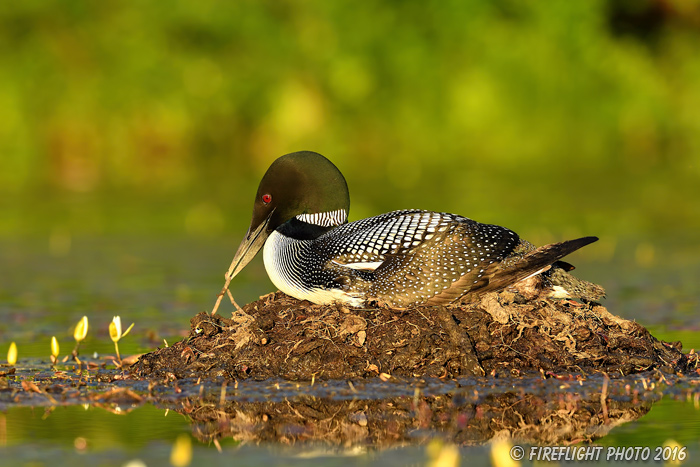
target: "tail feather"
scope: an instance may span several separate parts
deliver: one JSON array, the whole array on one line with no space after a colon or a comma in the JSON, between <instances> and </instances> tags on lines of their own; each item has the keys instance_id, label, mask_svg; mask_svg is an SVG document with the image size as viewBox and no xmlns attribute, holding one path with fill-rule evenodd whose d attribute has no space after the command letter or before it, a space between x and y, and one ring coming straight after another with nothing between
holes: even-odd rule
<instances>
[{"instance_id":1,"label":"tail feather","mask_svg":"<svg viewBox=\"0 0 700 467\"><path fill-rule=\"evenodd\" d=\"M508 267L497 271L490 279L486 285L478 290L479 293L493 291L501 290L510 285L537 273L541 272L560 259L581 248L598 240L598 237L593 236L589 236L572 240L546 245L536 249L522 257L519 261Z\"/></svg>"}]
</instances>

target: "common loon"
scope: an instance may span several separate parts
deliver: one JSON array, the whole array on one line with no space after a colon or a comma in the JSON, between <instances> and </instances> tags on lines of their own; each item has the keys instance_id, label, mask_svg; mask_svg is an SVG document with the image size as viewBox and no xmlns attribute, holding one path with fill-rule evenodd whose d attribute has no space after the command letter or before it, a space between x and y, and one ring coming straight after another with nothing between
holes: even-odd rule
<instances>
[{"instance_id":1,"label":"common loon","mask_svg":"<svg viewBox=\"0 0 700 467\"><path fill-rule=\"evenodd\" d=\"M465 296L500 290L546 270L561 258L599 239L590 236L535 248L508 228L480 223L459 215L419 210L399 210L348 223L349 193L345 178L333 163L319 153L304 151L284 155L273 162L261 180L254 202L252 221L227 273L227 285L262 248L266 270L274 285L287 295L318 304L338 302L351 306L363 306L372 301L399 308L414 304L446 304Z\"/></svg>"}]
</instances>

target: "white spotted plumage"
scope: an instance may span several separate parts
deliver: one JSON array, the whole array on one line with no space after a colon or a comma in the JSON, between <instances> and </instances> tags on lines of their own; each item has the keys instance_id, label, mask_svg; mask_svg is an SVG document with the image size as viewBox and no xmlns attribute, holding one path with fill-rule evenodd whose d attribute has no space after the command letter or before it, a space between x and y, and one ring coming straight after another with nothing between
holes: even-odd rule
<instances>
[{"instance_id":1,"label":"white spotted plumage","mask_svg":"<svg viewBox=\"0 0 700 467\"><path fill-rule=\"evenodd\" d=\"M296 239L274 232L265 244L264 255L266 269L273 283L285 293L317 303L340 301L356 306L369 298L381 298L398 306L427 300L440 294L465 275L474 276L474 284L478 283L489 265L509 254L520 240L515 233L502 227L480 224L462 216L418 210L402 210L340 225L314 239ZM323 213L316 215L296 216L297 220L314 221L323 226L331 216Z\"/></svg>"}]
</instances>

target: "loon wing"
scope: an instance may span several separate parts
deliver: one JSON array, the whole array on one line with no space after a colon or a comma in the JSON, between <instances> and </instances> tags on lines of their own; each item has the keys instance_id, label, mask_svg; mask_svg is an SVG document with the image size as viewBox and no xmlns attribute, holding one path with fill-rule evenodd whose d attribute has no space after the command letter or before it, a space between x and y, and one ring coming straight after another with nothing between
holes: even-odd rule
<instances>
[{"instance_id":1,"label":"loon wing","mask_svg":"<svg viewBox=\"0 0 700 467\"><path fill-rule=\"evenodd\" d=\"M520 242L518 235L503 227L481 224L467 218L451 214L412 210L408 211L397 211L340 226L319 239L318 244L327 259L326 268L337 274L336 282L349 290L355 287L360 288L367 296L403 305L429 300L447 290L459 279L471 281L470 288L486 286L493 271L493 266L509 255Z\"/></svg>"},{"instance_id":2,"label":"loon wing","mask_svg":"<svg viewBox=\"0 0 700 467\"><path fill-rule=\"evenodd\" d=\"M438 230L452 220L443 214L418 210L400 210L341 225L318 239L315 245L320 249L319 254L329 258L329 262L356 270L375 271L392 255L403 254L418 246L423 242L432 238Z\"/></svg>"},{"instance_id":3,"label":"loon wing","mask_svg":"<svg viewBox=\"0 0 700 467\"><path fill-rule=\"evenodd\" d=\"M451 286L429 300L428 304L442 304L449 303L467 294L480 294L493 291L500 291L513 284L549 269L551 265L561 258L599 239L595 237L583 237L577 239L546 245L535 249L510 261L508 260L490 265L487 273L483 276L486 280L479 283L471 283L471 279L466 276L455 281ZM562 264L573 269L567 262Z\"/></svg>"}]
</instances>

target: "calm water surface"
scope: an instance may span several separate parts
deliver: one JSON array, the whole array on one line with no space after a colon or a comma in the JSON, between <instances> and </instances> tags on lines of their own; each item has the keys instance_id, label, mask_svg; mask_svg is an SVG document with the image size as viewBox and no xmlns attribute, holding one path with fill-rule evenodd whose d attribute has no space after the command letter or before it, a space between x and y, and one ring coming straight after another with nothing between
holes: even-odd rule
<instances>
[{"instance_id":1,"label":"calm water surface","mask_svg":"<svg viewBox=\"0 0 700 467\"><path fill-rule=\"evenodd\" d=\"M134 330L120 344L123 355L147 351L186 335L192 315L211 308L235 248L235 240L178 238L109 238L28 239L19 242L0 239L0 266L3 272L0 287L0 362L4 360L10 341L18 343L20 363L36 357L48 361L50 337L57 336L64 356L73 348L72 328L84 314L90 319L90 333L80 352L95 358L114 351L108 335L108 325L114 315L120 315L125 325L135 322ZM149 404L119 407L120 414L95 405L73 405L54 407L49 405L4 407L0 415L0 465L124 465L137 459L148 465L168 465L173 442L180 435L194 433L191 418L167 407ZM605 304L611 312L646 325L658 338L683 341L685 351L700 347L700 315L698 311L700 265L698 248L671 243L654 246L651 253L632 242L601 262L587 262L584 254L571 258L580 277L603 284L609 293ZM272 443L260 445L231 437L220 439L221 454L212 443L202 442L192 437L196 464L229 465L233 457L238 465L424 465L428 458L424 439L384 448ZM649 404L650 410L635 420L619 424L596 442L604 446L660 446L671 439L689 449L691 466L700 459L700 412L695 401L686 399L698 381L684 381L685 392L663 391ZM232 290L239 303L246 303L273 289L258 258L232 286ZM489 465L488 446L460 447L462 464ZM385 389L373 387L359 397L368 399L397 396L383 393ZM407 398L415 391L415 382L391 391L405 390ZM339 393L320 394L306 388L307 395L337 398ZM292 393L283 396L294 401Z\"/></svg>"}]
</instances>

